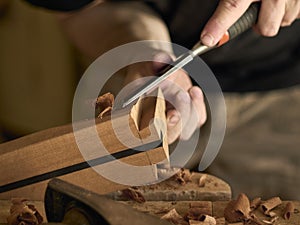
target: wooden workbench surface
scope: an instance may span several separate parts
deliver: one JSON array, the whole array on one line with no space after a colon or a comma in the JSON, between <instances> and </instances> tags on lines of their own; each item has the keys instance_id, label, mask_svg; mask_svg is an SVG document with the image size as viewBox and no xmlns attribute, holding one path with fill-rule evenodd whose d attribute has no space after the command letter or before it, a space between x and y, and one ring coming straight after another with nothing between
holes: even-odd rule
<instances>
[{"instance_id":1,"label":"wooden workbench surface","mask_svg":"<svg viewBox=\"0 0 300 225\"><path fill-rule=\"evenodd\" d=\"M206 208L207 208L207 213L210 214L216 218L220 218L224 217L224 210L229 201L218 201L214 202L204 201L190 201L168 202L162 202L150 201L141 204L130 201L122 203L127 204L140 211L154 215L160 217L162 216L171 210L175 208L178 213L183 216L187 213L190 207L191 202L195 203L196 202ZM273 211L280 217L275 224L278 225L300 225L300 213L293 214L289 220L284 220L282 216L283 211L285 206L287 202L284 202ZM264 216L260 209L257 209L254 213L259 219L268 220L271 218ZM300 201L294 201L295 207L298 211L300 208ZM221 221L216 225L225 225Z\"/></svg>"}]
</instances>

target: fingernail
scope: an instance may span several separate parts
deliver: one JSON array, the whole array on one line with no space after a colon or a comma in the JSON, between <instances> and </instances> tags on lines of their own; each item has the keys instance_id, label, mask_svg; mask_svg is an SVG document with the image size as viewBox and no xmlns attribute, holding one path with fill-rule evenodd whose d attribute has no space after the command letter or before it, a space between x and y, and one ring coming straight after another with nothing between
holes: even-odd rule
<instances>
[{"instance_id":1,"label":"fingernail","mask_svg":"<svg viewBox=\"0 0 300 225\"><path fill-rule=\"evenodd\" d=\"M168 121L168 125L173 126L175 126L179 121L179 117L174 115L170 117Z\"/></svg>"},{"instance_id":2,"label":"fingernail","mask_svg":"<svg viewBox=\"0 0 300 225\"><path fill-rule=\"evenodd\" d=\"M201 38L201 40L204 45L211 46L214 44L214 38L211 34L208 33L204 34Z\"/></svg>"}]
</instances>

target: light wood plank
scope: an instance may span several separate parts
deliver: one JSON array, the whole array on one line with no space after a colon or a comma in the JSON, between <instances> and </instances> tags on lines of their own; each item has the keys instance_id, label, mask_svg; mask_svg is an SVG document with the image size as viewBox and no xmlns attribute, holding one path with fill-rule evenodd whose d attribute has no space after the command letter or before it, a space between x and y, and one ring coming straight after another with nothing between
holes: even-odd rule
<instances>
[{"instance_id":1,"label":"light wood plank","mask_svg":"<svg viewBox=\"0 0 300 225\"><path fill-rule=\"evenodd\" d=\"M88 122L84 121L79 124L81 129L75 132L81 132L81 141L86 143L89 147L88 158L84 158L78 148L72 128L72 125L68 125L50 129L29 135L13 141L0 145L0 192L4 185L29 178L83 163L88 159L93 159L126 150L128 147L121 143L115 135L111 119L106 118L102 121L96 120L96 126L90 126ZM137 138L133 138L124 131L121 136L129 143L129 148L141 146L144 146L154 141L158 142L166 137L162 136L165 132L165 115L158 115L165 112L165 105L161 91L157 89L156 93L160 98L153 98L150 105L145 106L141 104L135 110L140 111L141 118L130 117L126 111L121 111L116 118L113 118L115 126L122 132L128 125L131 131ZM61 176L60 178L97 193L102 194L117 190L125 186L110 181L101 176L91 168L87 168ZM167 159L168 155L167 144L162 146L154 147L149 151L130 156L125 157L120 161L137 166L153 165ZM30 185L10 191L0 193L0 199L8 199L12 197L27 197L32 200L42 200L47 182L46 180L38 183ZM147 118L159 116L163 121L159 124L155 123L150 123L147 127L142 128L135 126L143 121L143 112L147 112ZM108 153L99 150L99 146L96 145L92 135L96 128L99 137ZM154 181L157 177L155 165L153 169L144 175L150 180ZM153 131L149 140L143 135L149 130ZM106 165L111 165L115 162L110 162ZM137 177L133 179L143 179Z\"/></svg>"}]
</instances>

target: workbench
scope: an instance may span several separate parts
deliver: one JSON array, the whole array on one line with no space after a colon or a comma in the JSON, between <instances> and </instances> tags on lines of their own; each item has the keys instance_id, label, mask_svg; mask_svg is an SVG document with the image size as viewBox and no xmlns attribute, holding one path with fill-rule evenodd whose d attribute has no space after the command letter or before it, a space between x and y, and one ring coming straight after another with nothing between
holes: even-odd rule
<instances>
[{"instance_id":1,"label":"workbench","mask_svg":"<svg viewBox=\"0 0 300 225\"><path fill-rule=\"evenodd\" d=\"M150 201L142 204L138 203L130 202L124 202L122 203L127 204L140 211L154 215L160 217L172 209L175 208L179 214L184 214L189 208L191 201L187 201L171 202L165 201L161 202L157 201ZM223 217L224 209L228 202L229 201L218 201L214 202L206 201L196 201L197 203L210 206L208 207L214 217L219 218ZM11 204L9 200L0 200L0 225L6 225L6 218L9 213L9 209ZM300 213L294 215L288 220L284 220L283 218L279 218L276 225L300 225ZM45 219L45 214L43 204L43 202L39 201L34 201L33 204L37 207L39 211ZM300 201L294 201L295 207L300 210ZM282 207L280 207L274 211L278 212L282 210ZM261 214L258 214L260 219L265 217ZM220 221L218 225L222 225L222 221Z\"/></svg>"},{"instance_id":2,"label":"workbench","mask_svg":"<svg viewBox=\"0 0 300 225\"><path fill-rule=\"evenodd\" d=\"M127 205L141 212L160 217L164 215L171 210L175 208L178 213L183 216L190 208L191 203L199 205L205 209L208 215L211 215L217 218L217 225L224 225L224 210L226 206L231 199L231 189L227 183L211 175L206 175L206 183L204 187L196 187L196 181L204 174L198 173L192 176L192 181L184 185L175 185L174 180L168 180L154 186L139 187L137 190L143 193L143 194L147 202L141 203L121 199L119 192L114 192L106 196L115 199L123 204ZM286 202L284 201L282 205L278 206L274 211L279 217L275 225L300 225L300 213L293 214L289 220L284 220L281 215ZM11 205L10 200L0 200L0 225L6 225L6 218L9 214L9 209ZM43 217L46 219L43 201L33 201L30 203L34 204ZM268 219L258 208L255 212L256 216L261 219ZM300 207L300 201L294 201L295 208L299 211ZM148 191L152 189L152 193ZM173 195L167 194L169 193L173 193ZM195 191L192 193L189 191Z\"/></svg>"}]
</instances>

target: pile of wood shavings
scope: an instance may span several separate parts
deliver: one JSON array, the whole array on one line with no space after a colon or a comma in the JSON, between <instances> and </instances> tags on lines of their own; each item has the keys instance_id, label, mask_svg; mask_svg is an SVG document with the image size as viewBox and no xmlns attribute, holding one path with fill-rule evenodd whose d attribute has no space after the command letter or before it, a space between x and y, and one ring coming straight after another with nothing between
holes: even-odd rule
<instances>
[{"instance_id":1,"label":"pile of wood shavings","mask_svg":"<svg viewBox=\"0 0 300 225\"><path fill-rule=\"evenodd\" d=\"M249 198L243 193L238 196L237 200L230 201L224 211L224 216L227 222L235 224L236 223L254 225L262 225L269 224L274 225L279 218L281 215L284 219L288 220L294 212L295 210L294 206L292 202L288 202L285 207L284 212L280 215L272 211L283 203L279 197L275 197L265 201L262 201L261 198L255 198L250 202ZM263 214L270 218L267 220L263 220L258 218L253 212L257 209L261 210Z\"/></svg>"},{"instance_id":2,"label":"pile of wood shavings","mask_svg":"<svg viewBox=\"0 0 300 225\"><path fill-rule=\"evenodd\" d=\"M14 198L16 199L12 199L12 205L10 209L10 215L7 219L8 225L38 225L42 223L43 222L43 218L39 212L37 210L34 205L30 204L28 204L26 199L20 198Z\"/></svg>"},{"instance_id":3,"label":"pile of wood shavings","mask_svg":"<svg viewBox=\"0 0 300 225\"><path fill-rule=\"evenodd\" d=\"M191 170L185 169L181 168L183 169L178 170L180 171L176 173L173 177L179 184L184 185L187 183L192 181L191 179L193 175L194 174L189 171Z\"/></svg>"},{"instance_id":4,"label":"pile of wood shavings","mask_svg":"<svg viewBox=\"0 0 300 225\"><path fill-rule=\"evenodd\" d=\"M160 218L166 220L174 224L175 225L216 225L217 223L216 219L210 215L207 214L207 210L205 208L197 207L197 205L190 205L190 208L187 213L183 216L182 216L177 212L175 208L171 210L163 216Z\"/></svg>"}]
</instances>

